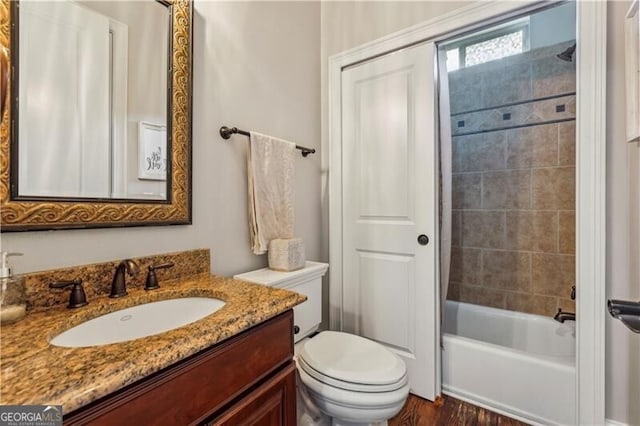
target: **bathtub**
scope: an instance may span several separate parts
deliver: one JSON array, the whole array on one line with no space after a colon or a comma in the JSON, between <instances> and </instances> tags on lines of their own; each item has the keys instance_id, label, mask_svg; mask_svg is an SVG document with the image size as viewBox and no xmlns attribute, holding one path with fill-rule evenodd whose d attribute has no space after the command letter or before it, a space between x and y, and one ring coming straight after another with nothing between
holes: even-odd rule
<instances>
[{"instance_id":1,"label":"bathtub","mask_svg":"<svg viewBox=\"0 0 640 426\"><path fill-rule=\"evenodd\" d=\"M575 424L575 322L569 321L562 324L548 317L521 313L447 300L445 310L445 331L442 350L443 390L446 394L531 423L546 424Z\"/></svg>"}]
</instances>

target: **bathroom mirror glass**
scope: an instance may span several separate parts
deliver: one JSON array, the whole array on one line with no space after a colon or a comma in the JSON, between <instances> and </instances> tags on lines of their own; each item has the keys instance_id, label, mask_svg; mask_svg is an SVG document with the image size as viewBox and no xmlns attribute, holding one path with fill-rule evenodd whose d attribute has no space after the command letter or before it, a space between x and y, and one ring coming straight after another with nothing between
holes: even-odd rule
<instances>
[{"instance_id":1,"label":"bathroom mirror glass","mask_svg":"<svg viewBox=\"0 0 640 426\"><path fill-rule=\"evenodd\" d=\"M108 1L79 0L17 1L0 0L2 5L1 46L9 52L11 67L8 101L2 119L2 212L2 231L75 227L131 226L146 224L190 223L190 192L191 4L189 0L158 1L154 0Z\"/></svg>"},{"instance_id":2,"label":"bathroom mirror glass","mask_svg":"<svg viewBox=\"0 0 640 426\"><path fill-rule=\"evenodd\" d=\"M167 200L167 83L169 27L169 8L153 0L135 1L25 1L14 4L17 14L17 42L13 46L17 74L18 96L13 98L18 122L12 133L15 160L11 176L13 197L25 199L40 197L139 199Z\"/></svg>"}]
</instances>

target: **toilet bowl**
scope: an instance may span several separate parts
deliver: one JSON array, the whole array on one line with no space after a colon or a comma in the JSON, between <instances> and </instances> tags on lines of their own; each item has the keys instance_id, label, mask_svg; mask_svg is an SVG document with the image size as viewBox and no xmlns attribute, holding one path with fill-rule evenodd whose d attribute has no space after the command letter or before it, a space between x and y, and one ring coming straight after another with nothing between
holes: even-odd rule
<instances>
[{"instance_id":1,"label":"toilet bowl","mask_svg":"<svg viewBox=\"0 0 640 426\"><path fill-rule=\"evenodd\" d=\"M331 331L324 331L306 342L298 353L297 362L300 378L319 409L332 418L334 425L366 425L383 422L394 416L400 411L408 396L409 388L405 364L400 358L377 343L355 335Z\"/></svg>"},{"instance_id":2,"label":"toilet bowl","mask_svg":"<svg viewBox=\"0 0 640 426\"><path fill-rule=\"evenodd\" d=\"M378 343L357 335L333 331L324 331L314 335L321 322L321 304L322 278L328 267L327 263L307 262L305 268L291 272L272 271L267 268L238 275L233 277L256 283L280 287L305 294L308 300L294 308L294 328L298 331L294 338L296 342L296 361L300 382L298 391L304 393L305 398L297 398L313 405L312 410L317 419L317 409L330 418L333 426L346 426L383 425L401 410L408 396L409 388L406 367L402 359ZM299 409L299 419L306 414Z\"/></svg>"}]
</instances>

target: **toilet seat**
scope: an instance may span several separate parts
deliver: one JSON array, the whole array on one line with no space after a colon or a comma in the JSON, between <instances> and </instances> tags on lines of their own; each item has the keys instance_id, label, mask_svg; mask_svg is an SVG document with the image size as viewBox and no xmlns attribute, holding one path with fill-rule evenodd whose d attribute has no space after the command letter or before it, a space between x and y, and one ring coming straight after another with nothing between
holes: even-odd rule
<instances>
[{"instance_id":1,"label":"toilet seat","mask_svg":"<svg viewBox=\"0 0 640 426\"><path fill-rule=\"evenodd\" d=\"M298 368L317 381L336 388L351 391L365 393L373 392L371 393L388 392L393 391L403 387L408 381L407 374L403 375L398 381L384 385L373 385L349 382L341 380L325 375L309 366L302 357L298 357L297 362Z\"/></svg>"},{"instance_id":2,"label":"toilet seat","mask_svg":"<svg viewBox=\"0 0 640 426\"><path fill-rule=\"evenodd\" d=\"M304 369L298 369L300 378L310 392L323 400L346 407L350 407L362 409L373 408L387 408L398 404L402 405L406 399L409 390L409 386L407 382L402 386L394 391L382 392L357 392L331 386L319 381L308 375Z\"/></svg>"},{"instance_id":3,"label":"toilet seat","mask_svg":"<svg viewBox=\"0 0 640 426\"><path fill-rule=\"evenodd\" d=\"M308 375L321 382L334 387L346 390L360 392L387 392L396 390L403 387L407 382L406 367L403 361L396 355L378 343L362 337L346 333L331 331L325 331L308 340L301 349L298 357L299 365Z\"/></svg>"}]
</instances>

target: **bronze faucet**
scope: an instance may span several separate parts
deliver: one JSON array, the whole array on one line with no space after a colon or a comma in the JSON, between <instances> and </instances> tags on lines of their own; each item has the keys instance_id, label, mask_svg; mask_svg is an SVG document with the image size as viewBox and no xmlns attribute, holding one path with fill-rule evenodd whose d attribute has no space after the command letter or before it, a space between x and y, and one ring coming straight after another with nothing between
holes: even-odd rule
<instances>
[{"instance_id":1,"label":"bronze faucet","mask_svg":"<svg viewBox=\"0 0 640 426\"><path fill-rule=\"evenodd\" d=\"M138 264L134 261L130 259L122 260L116 269L112 283L111 290L109 297L112 298L116 298L121 297L127 295L126 287L125 282L125 270L131 276L136 275L139 269Z\"/></svg>"},{"instance_id":2,"label":"bronze faucet","mask_svg":"<svg viewBox=\"0 0 640 426\"><path fill-rule=\"evenodd\" d=\"M78 308L84 306L88 304L85 292L82 285L82 279L77 278L72 280L58 282L49 284L49 288L59 289L68 287L73 286L71 290L69 301L67 307L70 308Z\"/></svg>"},{"instance_id":3,"label":"bronze faucet","mask_svg":"<svg viewBox=\"0 0 640 426\"><path fill-rule=\"evenodd\" d=\"M168 262L156 265L152 265L148 266L148 273L144 289L147 290L151 290L160 288L158 281L157 275L155 271L158 269L170 268L174 266L174 262Z\"/></svg>"},{"instance_id":4,"label":"bronze faucet","mask_svg":"<svg viewBox=\"0 0 640 426\"><path fill-rule=\"evenodd\" d=\"M562 308L558 308L558 312L555 314L554 319L555 320L560 322L563 323L567 320L570 320L575 321L576 317L575 313L567 312L562 312Z\"/></svg>"},{"instance_id":5,"label":"bronze faucet","mask_svg":"<svg viewBox=\"0 0 640 426\"><path fill-rule=\"evenodd\" d=\"M564 323L567 319L568 320L576 321L576 315L575 313L567 312L563 312L561 308L558 308L558 310L553 319L560 322L560 323ZM570 296L572 300L575 300L576 296L576 287L572 285L572 288Z\"/></svg>"}]
</instances>

